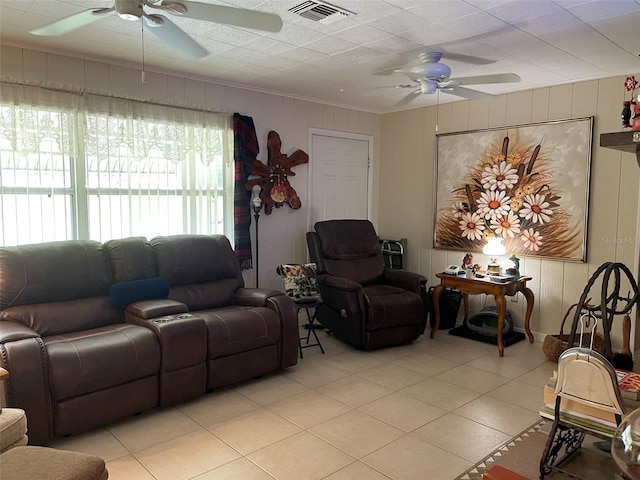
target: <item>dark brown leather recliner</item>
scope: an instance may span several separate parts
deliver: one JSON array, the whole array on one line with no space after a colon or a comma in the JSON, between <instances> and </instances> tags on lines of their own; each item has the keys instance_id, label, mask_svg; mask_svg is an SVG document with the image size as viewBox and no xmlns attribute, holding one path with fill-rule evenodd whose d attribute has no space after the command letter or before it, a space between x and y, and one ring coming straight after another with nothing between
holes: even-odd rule
<instances>
[{"instance_id":1,"label":"dark brown leather recliner","mask_svg":"<svg viewBox=\"0 0 640 480\"><path fill-rule=\"evenodd\" d=\"M420 274L385 268L379 241L372 223L367 220L331 220L315 223L315 232L307 232L307 240L311 261L317 264L317 282L323 301L317 315L319 321L339 338L359 348L370 349L412 342L424 332L426 324L426 278Z\"/></svg>"},{"instance_id":2,"label":"dark brown leather recliner","mask_svg":"<svg viewBox=\"0 0 640 480\"><path fill-rule=\"evenodd\" d=\"M269 289L245 288L239 264L227 238L220 235L179 235L153 238L135 237L100 243L88 240L55 242L0 248L0 365L11 372L6 389L8 406L24 409L28 420L28 435L30 444L46 444L55 437L82 432L155 407L174 404L193 398L209 390L246 380L297 364L298 349L298 321L293 301L281 292Z\"/></svg>"},{"instance_id":3,"label":"dark brown leather recliner","mask_svg":"<svg viewBox=\"0 0 640 480\"><path fill-rule=\"evenodd\" d=\"M107 241L115 279L120 282L155 276L168 279L170 290L167 298L131 303L124 311L125 322L145 325L155 318L167 315L180 317L187 314L202 320L202 345L197 345L198 357L194 356L197 348L189 347L191 359L186 358L186 352L176 353L173 365L161 365L161 381L160 404L171 404L183 398L175 398L176 390L184 392L186 385L175 388L187 379L193 396L204 391L235 383L297 364L298 330L297 317L293 302L281 292L269 289L245 288L240 267L228 239L221 235L176 235L155 237L148 242L143 237ZM178 341L172 332L161 325L161 341L163 353ZM200 328L194 318L185 318L175 335L185 337L185 327ZM198 390L200 379L204 382Z\"/></svg>"},{"instance_id":4,"label":"dark brown leather recliner","mask_svg":"<svg viewBox=\"0 0 640 480\"><path fill-rule=\"evenodd\" d=\"M45 444L53 437L78 433L157 406L158 402L158 375L161 359L160 347L153 331L145 327L123 323L121 310L111 303L109 293L112 280L107 253L101 243L88 240L78 240L0 248L0 364L11 372L7 389L9 405L24 409L27 415L29 443Z\"/></svg>"}]
</instances>

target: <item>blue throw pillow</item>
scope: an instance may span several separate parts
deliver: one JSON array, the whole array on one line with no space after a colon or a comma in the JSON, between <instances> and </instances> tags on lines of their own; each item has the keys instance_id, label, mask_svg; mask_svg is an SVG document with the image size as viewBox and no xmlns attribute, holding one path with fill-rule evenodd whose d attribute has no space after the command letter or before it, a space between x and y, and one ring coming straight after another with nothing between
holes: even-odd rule
<instances>
[{"instance_id":1,"label":"blue throw pillow","mask_svg":"<svg viewBox=\"0 0 640 480\"><path fill-rule=\"evenodd\" d=\"M167 279L163 277L155 277L146 279L132 281L113 284L110 288L110 298L112 303L117 306L125 307L130 304L139 301L166 298L171 290Z\"/></svg>"}]
</instances>

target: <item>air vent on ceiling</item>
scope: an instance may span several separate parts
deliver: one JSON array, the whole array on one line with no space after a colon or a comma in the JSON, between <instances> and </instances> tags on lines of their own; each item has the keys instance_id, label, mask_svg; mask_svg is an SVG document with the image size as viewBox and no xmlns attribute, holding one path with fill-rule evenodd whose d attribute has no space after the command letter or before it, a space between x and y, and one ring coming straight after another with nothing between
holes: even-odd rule
<instances>
[{"instance_id":1,"label":"air vent on ceiling","mask_svg":"<svg viewBox=\"0 0 640 480\"><path fill-rule=\"evenodd\" d=\"M289 9L290 12L294 13L310 20L325 24L329 24L351 15L355 15L356 13L326 2L321 2L309 0L301 3Z\"/></svg>"}]
</instances>

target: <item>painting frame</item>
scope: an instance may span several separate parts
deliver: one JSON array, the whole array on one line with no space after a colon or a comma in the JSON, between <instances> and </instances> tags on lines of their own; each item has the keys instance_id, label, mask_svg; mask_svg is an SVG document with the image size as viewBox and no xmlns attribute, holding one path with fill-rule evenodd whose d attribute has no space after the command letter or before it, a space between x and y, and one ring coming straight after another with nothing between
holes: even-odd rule
<instances>
[{"instance_id":1,"label":"painting frame","mask_svg":"<svg viewBox=\"0 0 640 480\"><path fill-rule=\"evenodd\" d=\"M594 116L438 134L436 140L433 248L471 252L480 252L490 236L501 237L508 254L585 263L587 259L588 224Z\"/></svg>"}]
</instances>

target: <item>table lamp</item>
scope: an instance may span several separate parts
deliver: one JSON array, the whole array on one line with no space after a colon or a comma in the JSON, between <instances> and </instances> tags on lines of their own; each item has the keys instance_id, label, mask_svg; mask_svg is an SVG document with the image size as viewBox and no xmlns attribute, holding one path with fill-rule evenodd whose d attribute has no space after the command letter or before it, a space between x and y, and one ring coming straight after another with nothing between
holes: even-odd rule
<instances>
[{"instance_id":1,"label":"table lamp","mask_svg":"<svg viewBox=\"0 0 640 480\"><path fill-rule=\"evenodd\" d=\"M483 248L483 254L490 256L490 263L488 264L487 273L494 275L500 275L500 266L497 262L497 257L504 255L506 252L506 248L502 244L502 239L498 237L489 237L487 242Z\"/></svg>"}]
</instances>

